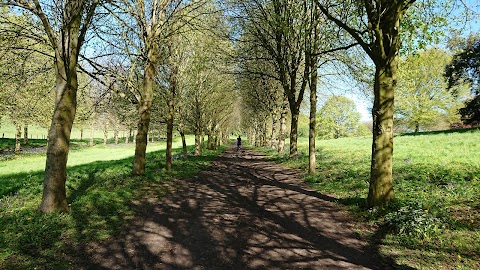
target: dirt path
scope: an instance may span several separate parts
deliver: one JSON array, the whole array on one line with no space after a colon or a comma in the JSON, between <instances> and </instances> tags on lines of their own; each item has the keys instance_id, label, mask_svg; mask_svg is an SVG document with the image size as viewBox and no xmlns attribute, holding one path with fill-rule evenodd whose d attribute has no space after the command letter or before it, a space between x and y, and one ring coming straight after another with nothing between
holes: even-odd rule
<instances>
[{"instance_id":1,"label":"dirt path","mask_svg":"<svg viewBox=\"0 0 480 270\"><path fill-rule=\"evenodd\" d=\"M359 240L349 226L350 221L329 198L308 188L295 173L272 163L259 154L246 150L242 154L230 149L210 167L193 178L179 181L183 186L172 193L157 199L150 197L138 203L139 213L123 236L90 248L87 252L91 261L83 268L90 269L178 269L207 270L224 269L228 270L271 269L390 269L381 263L375 251L370 249L364 241Z\"/></svg>"}]
</instances>

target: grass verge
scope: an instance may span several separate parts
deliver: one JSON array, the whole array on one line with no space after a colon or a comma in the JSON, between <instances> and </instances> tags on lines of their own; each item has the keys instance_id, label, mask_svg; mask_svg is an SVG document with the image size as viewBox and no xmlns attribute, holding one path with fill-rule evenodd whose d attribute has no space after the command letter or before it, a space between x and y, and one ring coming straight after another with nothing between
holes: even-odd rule
<instances>
[{"instance_id":1,"label":"grass verge","mask_svg":"<svg viewBox=\"0 0 480 270\"><path fill-rule=\"evenodd\" d=\"M191 157L187 160L178 159L174 161L172 172L167 173L163 167L165 154L164 150L147 153L146 175L141 177L130 177L132 158L113 160L99 160L94 162L72 166L68 168L67 195L71 210L70 214L53 213L45 215L38 213L37 209L41 200L43 173L39 171L0 175L0 187L5 182L21 183L21 186L16 186L15 191L4 194L0 197L0 227L2 231L0 238L0 269L70 269L75 260L73 255L76 247L84 245L92 241L99 241L113 237L120 233L126 222L134 217L134 212L130 202L142 198L147 190L162 194L166 192L165 184L169 179L184 177L194 174L204 168L225 149L221 148L217 151L205 151L201 157ZM180 154L181 149L175 149L175 153Z\"/></svg>"},{"instance_id":2,"label":"grass verge","mask_svg":"<svg viewBox=\"0 0 480 270\"><path fill-rule=\"evenodd\" d=\"M480 269L480 202L480 133L478 129L459 132L439 132L423 134L396 136L393 165L394 185L396 196L395 201L383 209L369 209L365 208L368 189L370 162L371 138L346 138L334 140L317 141L317 173L313 175L305 175L305 181L321 192L329 194L337 199L339 203L346 205L358 218L373 224L380 229L371 232L370 236L378 249L386 257L395 259L396 264L417 269ZM264 149L275 160L291 167L307 171L308 161L308 140L302 137L299 141L300 156L296 158L289 158Z\"/></svg>"}]
</instances>

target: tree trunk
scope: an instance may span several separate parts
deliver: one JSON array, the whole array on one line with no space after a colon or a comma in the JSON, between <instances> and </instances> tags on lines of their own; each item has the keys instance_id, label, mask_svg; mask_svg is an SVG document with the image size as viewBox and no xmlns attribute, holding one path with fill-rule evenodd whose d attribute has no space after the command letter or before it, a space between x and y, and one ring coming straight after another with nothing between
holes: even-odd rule
<instances>
[{"instance_id":1,"label":"tree trunk","mask_svg":"<svg viewBox=\"0 0 480 270\"><path fill-rule=\"evenodd\" d=\"M132 175L138 175L136 176L144 175L145 171L146 158L147 138L149 128L150 120L150 116L151 108L153 100L153 93L155 74L155 66L153 62L147 60L147 62L145 65L144 78L141 96L140 101L138 105L139 114L139 118L137 128L137 133L135 137L136 145L135 150L135 154L132 171Z\"/></svg>"},{"instance_id":2,"label":"tree trunk","mask_svg":"<svg viewBox=\"0 0 480 270\"><path fill-rule=\"evenodd\" d=\"M80 130L80 141L83 142L83 134L84 130L82 127Z\"/></svg>"},{"instance_id":3,"label":"tree trunk","mask_svg":"<svg viewBox=\"0 0 480 270\"><path fill-rule=\"evenodd\" d=\"M309 134L309 174L315 174L316 168L316 157L315 153L316 149L315 145L316 141L316 117L317 109L316 111L317 101L317 80L318 76L317 65L317 57L312 57L311 69L310 93L310 111Z\"/></svg>"},{"instance_id":4,"label":"tree trunk","mask_svg":"<svg viewBox=\"0 0 480 270\"><path fill-rule=\"evenodd\" d=\"M277 132L276 128L277 124L278 121L276 112L274 111L272 114L272 129L270 141L270 147L273 149L277 149L278 145L277 138Z\"/></svg>"},{"instance_id":5,"label":"tree trunk","mask_svg":"<svg viewBox=\"0 0 480 270\"><path fill-rule=\"evenodd\" d=\"M290 139L290 157L294 157L298 156L297 142L298 136L298 128L299 110L295 109L296 108L291 108L291 120Z\"/></svg>"},{"instance_id":6,"label":"tree trunk","mask_svg":"<svg viewBox=\"0 0 480 270\"><path fill-rule=\"evenodd\" d=\"M125 144L129 144L130 139L132 135L132 129L129 129L129 131L127 135L125 140Z\"/></svg>"},{"instance_id":7,"label":"tree trunk","mask_svg":"<svg viewBox=\"0 0 480 270\"><path fill-rule=\"evenodd\" d=\"M216 149L219 149L217 148L221 145L223 138L223 132L220 130L221 131L217 132L216 143Z\"/></svg>"},{"instance_id":8,"label":"tree trunk","mask_svg":"<svg viewBox=\"0 0 480 270\"><path fill-rule=\"evenodd\" d=\"M21 141L22 125L19 123L17 123L15 124L16 128L16 134L15 147L14 151L15 153L19 153L21 149Z\"/></svg>"},{"instance_id":9,"label":"tree trunk","mask_svg":"<svg viewBox=\"0 0 480 270\"><path fill-rule=\"evenodd\" d=\"M256 141L257 135L256 128L256 124L254 123L251 134L251 138L250 142L252 146L256 146L257 142Z\"/></svg>"},{"instance_id":10,"label":"tree trunk","mask_svg":"<svg viewBox=\"0 0 480 270\"><path fill-rule=\"evenodd\" d=\"M115 127L114 134L114 140L116 145L118 145L119 141L119 130L116 128Z\"/></svg>"},{"instance_id":11,"label":"tree trunk","mask_svg":"<svg viewBox=\"0 0 480 270\"><path fill-rule=\"evenodd\" d=\"M61 60L61 56L56 56L56 101L50 129L49 128L45 174L43 188L43 195L40 207L40 211L45 213L56 211L68 212L69 209L66 197L67 160L69 151L70 137L76 111L78 83L77 78L76 64L78 56L69 51L68 67ZM78 28L76 34L70 33L69 43L76 49L78 38ZM80 18L76 18L72 23L79 23Z\"/></svg>"},{"instance_id":12,"label":"tree trunk","mask_svg":"<svg viewBox=\"0 0 480 270\"><path fill-rule=\"evenodd\" d=\"M287 105L285 102L282 106L282 110L280 116L280 128L279 143L278 152L280 153L284 153L285 151L285 142L287 126L286 124L287 110Z\"/></svg>"},{"instance_id":13,"label":"tree trunk","mask_svg":"<svg viewBox=\"0 0 480 270\"><path fill-rule=\"evenodd\" d=\"M417 122L415 126L415 133L418 133L419 131L419 123Z\"/></svg>"},{"instance_id":14,"label":"tree trunk","mask_svg":"<svg viewBox=\"0 0 480 270\"><path fill-rule=\"evenodd\" d=\"M201 155L200 154L200 147L201 149L200 143L201 145L200 138L200 133L197 127L194 132L195 134L195 151L194 155L197 156Z\"/></svg>"},{"instance_id":15,"label":"tree trunk","mask_svg":"<svg viewBox=\"0 0 480 270\"><path fill-rule=\"evenodd\" d=\"M177 83L177 75L176 68L175 64L171 64L170 67L169 82L170 86L168 107L168 111L166 121L167 131L166 154L166 171L170 171L172 167L172 154L173 132L174 117L175 103L175 99Z\"/></svg>"},{"instance_id":16,"label":"tree trunk","mask_svg":"<svg viewBox=\"0 0 480 270\"><path fill-rule=\"evenodd\" d=\"M185 134L183 130L181 131L180 132L180 133L182 141L183 157L183 158L185 161L188 157L188 155L186 141Z\"/></svg>"},{"instance_id":17,"label":"tree trunk","mask_svg":"<svg viewBox=\"0 0 480 270\"><path fill-rule=\"evenodd\" d=\"M201 144L200 142L201 148L201 152L205 150L205 140L204 136L205 136L203 131L202 131L200 136Z\"/></svg>"},{"instance_id":18,"label":"tree trunk","mask_svg":"<svg viewBox=\"0 0 480 270\"><path fill-rule=\"evenodd\" d=\"M24 127L24 144L27 145L28 143L28 124L25 124Z\"/></svg>"},{"instance_id":19,"label":"tree trunk","mask_svg":"<svg viewBox=\"0 0 480 270\"><path fill-rule=\"evenodd\" d=\"M371 171L371 175L368 198L367 199L368 206L372 207L382 205L394 198L392 174L393 140L393 129L394 89L396 82L396 73L398 64L396 59L382 67L377 66L375 75L374 94L374 103L372 112L373 120L373 139L372 148Z\"/></svg>"},{"instance_id":20,"label":"tree trunk","mask_svg":"<svg viewBox=\"0 0 480 270\"><path fill-rule=\"evenodd\" d=\"M104 132L104 145L107 145L108 141L108 131L105 127Z\"/></svg>"}]
</instances>

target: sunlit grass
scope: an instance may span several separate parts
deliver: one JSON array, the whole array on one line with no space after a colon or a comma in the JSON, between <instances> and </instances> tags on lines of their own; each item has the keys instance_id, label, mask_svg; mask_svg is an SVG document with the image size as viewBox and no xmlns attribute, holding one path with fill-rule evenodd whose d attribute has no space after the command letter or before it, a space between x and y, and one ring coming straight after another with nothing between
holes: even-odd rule
<instances>
[{"instance_id":1,"label":"sunlit grass","mask_svg":"<svg viewBox=\"0 0 480 270\"><path fill-rule=\"evenodd\" d=\"M393 175L396 198L394 203L383 209L369 210L365 208L370 171L371 137L317 140L317 172L314 176L306 175L305 180L321 192L330 194L349 207L360 217L391 231L383 238L381 249L386 255L395 257L399 263L420 269L440 269L444 267L455 269L480 269L480 204L480 129L463 131L410 134L394 137ZM306 171L308 164L308 140L302 137L299 141L300 157L294 159L274 154L275 159L288 165ZM420 256L423 252L433 256Z\"/></svg>"}]
</instances>

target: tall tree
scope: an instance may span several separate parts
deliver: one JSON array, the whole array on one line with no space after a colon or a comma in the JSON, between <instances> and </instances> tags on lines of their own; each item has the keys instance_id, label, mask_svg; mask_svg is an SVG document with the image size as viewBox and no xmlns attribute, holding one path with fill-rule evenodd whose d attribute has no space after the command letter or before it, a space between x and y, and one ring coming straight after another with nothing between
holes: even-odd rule
<instances>
[{"instance_id":1,"label":"tall tree","mask_svg":"<svg viewBox=\"0 0 480 270\"><path fill-rule=\"evenodd\" d=\"M362 48L367 54L375 65L374 96L374 102L372 111L373 123L373 135L370 184L367 202L370 207L383 205L394 198L392 171L393 145L393 118L394 90L397 83L397 75L400 45L400 23L407 10L414 4L415 0L364 0L354 5L349 1L342 3L326 3L325 1L315 0L326 17L348 33Z\"/></svg>"},{"instance_id":2,"label":"tall tree","mask_svg":"<svg viewBox=\"0 0 480 270\"><path fill-rule=\"evenodd\" d=\"M471 90L472 98L466 102L465 107L461 108L459 112L462 116L462 120L467 124L480 123L480 34L472 35L465 40L462 41L460 47L460 52L454 55L453 59L446 68L446 75L448 79L448 86L452 91L454 95L457 95L455 87L466 82L470 84Z\"/></svg>"},{"instance_id":3,"label":"tall tree","mask_svg":"<svg viewBox=\"0 0 480 270\"><path fill-rule=\"evenodd\" d=\"M459 108L466 99L466 87L460 85L456 87L454 91L448 91L446 79L444 78L443 73L446 65L451 61L452 57L446 50L432 48L427 50L417 52L408 56L400 61L398 79L397 95L395 110L395 119L410 128L412 128L417 132L422 128L428 128L440 122L444 122L448 124L458 121L457 113Z\"/></svg>"},{"instance_id":4,"label":"tall tree","mask_svg":"<svg viewBox=\"0 0 480 270\"><path fill-rule=\"evenodd\" d=\"M354 102L346 97L340 96L333 96L327 100L320 110L317 116L319 120L319 131L318 129L319 136L325 139L335 139L354 135L359 126L360 114L357 110Z\"/></svg>"},{"instance_id":5,"label":"tall tree","mask_svg":"<svg viewBox=\"0 0 480 270\"><path fill-rule=\"evenodd\" d=\"M56 94L55 107L49 132L42 202L39 210L43 212L62 211L68 211L68 204L66 198L66 190L65 186L67 174L66 166L69 149L70 136L76 110L76 99L78 86L77 77L77 67L80 50L86 39L87 32L92 22L99 0L73 0L40 2L39 0L2 0L1 4L15 6L33 13L42 23L49 44L53 49L55 57L56 86L55 90Z\"/></svg>"}]
</instances>

